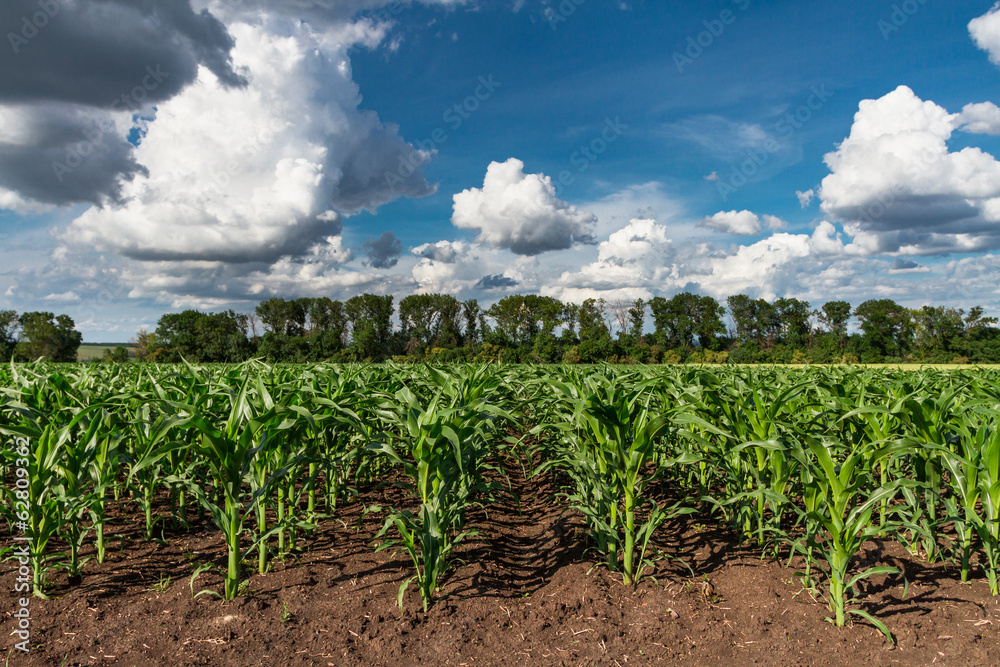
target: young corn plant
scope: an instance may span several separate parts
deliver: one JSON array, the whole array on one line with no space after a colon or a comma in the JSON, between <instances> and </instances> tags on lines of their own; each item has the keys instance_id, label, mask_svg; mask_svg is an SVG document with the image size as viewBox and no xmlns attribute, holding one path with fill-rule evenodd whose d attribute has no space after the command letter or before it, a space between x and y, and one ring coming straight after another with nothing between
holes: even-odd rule
<instances>
[{"instance_id":1,"label":"young corn plant","mask_svg":"<svg viewBox=\"0 0 1000 667\"><path fill-rule=\"evenodd\" d=\"M181 451L186 443L169 439L183 437L183 429L178 428L185 424L186 420L180 416L157 408L158 403L151 404L147 403L137 407L129 421L130 438L123 458L130 466L127 484L142 509L144 518L144 536L146 541L153 541L157 519L153 514L156 491L171 477L177 477L179 472L164 464L172 452Z\"/></svg>"},{"instance_id":2,"label":"young corn plant","mask_svg":"<svg viewBox=\"0 0 1000 667\"><path fill-rule=\"evenodd\" d=\"M71 438L69 429L49 423L39 424L39 419L32 419L28 426L11 424L0 426L0 433L16 437L24 437L29 443L29 457L17 461L19 468L26 471L28 477L18 477L15 481L15 499L27 502L27 528L24 532L29 537L30 559L33 577L32 584L33 595L46 600L46 574L65 558L65 553L46 553L50 541L57 537L64 520L66 497L60 469L63 452ZM13 526L16 513L11 512L8 519Z\"/></svg>"},{"instance_id":3,"label":"young corn plant","mask_svg":"<svg viewBox=\"0 0 1000 667\"><path fill-rule=\"evenodd\" d=\"M810 383L786 383L779 378L752 374L732 384L722 382L713 375L707 374L703 378L702 398L695 411L678 414L676 418L686 438L696 443L715 468L723 472L725 486L723 500L705 498L725 512L738 527L745 539L756 539L759 546L765 547L772 534L780 534L782 518L788 510L785 494L792 479L792 467L786 456L786 446L774 445L790 437L794 438L799 427L789 415L805 409L804 399L800 398ZM770 384L778 385L773 392L765 389Z\"/></svg>"},{"instance_id":4,"label":"young corn plant","mask_svg":"<svg viewBox=\"0 0 1000 667\"><path fill-rule=\"evenodd\" d=\"M672 516L693 512L692 508L662 508L646 494L647 487L658 473L656 443L671 426L662 406L653 406L648 384L612 381L589 380L582 390L570 389L564 385L554 384L574 406L572 420L561 436L561 454L542 468L557 468L573 480L575 491L567 495L569 502L587 518L593 538L609 569L621 573L625 585L636 586L649 562L645 558L646 550L655 530ZM684 462L695 462L695 457L685 457Z\"/></svg>"},{"instance_id":5,"label":"young corn plant","mask_svg":"<svg viewBox=\"0 0 1000 667\"><path fill-rule=\"evenodd\" d=\"M1000 562L1000 421L992 409L971 411L961 426L960 453L947 452L944 456L952 495L945 501L954 522L959 546L962 581L968 581L971 567L971 557L974 549L973 534L978 537L982 549L981 562L993 596L1000 594L998 586L998 566Z\"/></svg>"},{"instance_id":6,"label":"young corn plant","mask_svg":"<svg viewBox=\"0 0 1000 667\"><path fill-rule=\"evenodd\" d=\"M409 485L420 503L416 509L397 510L387 518L376 539L383 538L394 525L399 537L384 541L377 550L399 547L407 551L417 573L402 583L399 589L398 604L402 610L404 594L411 583L416 582L426 611L431 604L458 545L477 531L464 529L466 510L476 502L476 496L491 491L487 483L473 484L469 481L481 477L483 471L474 469L481 463L488 442L487 431L496 413L484 402L443 407L448 398L444 391L436 393L426 405L407 387L395 392L395 405L386 403L387 413L396 415L399 434L391 439L400 441L394 447L388 433L369 445L370 450L383 455L402 468L412 481Z\"/></svg>"},{"instance_id":7,"label":"young corn plant","mask_svg":"<svg viewBox=\"0 0 1000 667\"><path fill-rule=\"evenodd\" d=\"M959 388L952 388L929 395L931 388L922 385L915 389L913 394L899 402L898 409L906 428L903 440L912 443L913 454L909 459L912 466L912 475L919 483L917 487L903 489L903 497L919 530L911 534L920 536L928 562L934 562L939 556L936 536L940 524L938 506L941 501L942 477L945 455L957 439L955 413L957 409ZM918 539L912 539L910 546L912 552L917 545Z\"/></svg>"},{"instance_id":8,"label":"young corn plant","mask_svg":"<svg viewBox=\"0 0 1000 667\"><path fill-rule=\"evenodd\" d=\"M227 550L227 565L224 578L224 599L231 600L238 594L241 580L241 564L246 555L242 550L241 538L248 513L254 510L287 474L288 466L273 472L260 487L250 494L246 492L256 458L263 454L267 441L265 433L277 416L274 407L256 415L248 391L249 379L245 377L238 391L228 390L223 393L229 397L230 409L226 420L219 428L195 406L173 402L162 406L179 417L177 426L196 430L198 435L191 444L175 440L159 448L136 464L131 471L133 475L158 462L171 452L182 447L190 447L194 456L206 465L213 487L207 490L195 480L175 478L167 480L185 486L210 514L213 521L223 534Z\"/></svg>"},{"instance_id":9,"label":"young corn plant","mask_svg":"<svg viewBox=\"0 0 1000 667\"><path fill-rule=\"evenodd\" d=\"M809 504L805 510L800 509L808 526L803 539L809 550L825 563L825 584L830 609L835 615L830 621L839 627L845 625L847 615L856 615L869 621L891 641L893 637L884 623L863 610L847 608L854 600L852 591L859 582L879 574L899 573L899 569L888 566L875 566L853 573L854 560L864 542L890 528L879 521L873 524L872 519L882 500L890 500L904 487L917 486L917 481L897 480L884 485L876 485L871 470L865 466L866 454L858 451L845 452L825 438L807 437L803 447L793 452L801 464L804 496ZM871 456L875 460L906 453L909 447L901 442L885 447Z\"/></svg>"}]
</instances>

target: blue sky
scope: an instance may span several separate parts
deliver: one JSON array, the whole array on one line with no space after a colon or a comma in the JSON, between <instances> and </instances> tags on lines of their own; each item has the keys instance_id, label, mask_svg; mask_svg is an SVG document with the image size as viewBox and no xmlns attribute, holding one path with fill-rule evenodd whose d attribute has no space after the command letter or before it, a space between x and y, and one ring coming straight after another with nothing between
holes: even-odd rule
<instances>
[{"instance_id":1,"label":"blue sky","mask_svg":"<svg viewBox=\"0 0 1000 667\"><path fill-rule=\"evenodd\" d=\"M722 298L739 291L766 298L794 296L813 303L886 297L908 304L981 305L1000 315L1000 162L1000 12L989 2L923 0L825 3L746 0L682 3L584 0L476 0L263 2L155 2L154 21L141 23L142 39L121 39L136 16L127 3L112 0L96 15L90 2L67 2L28 40L22 19L39 11L37 0L12 0L0 13L0 203L0 308L53 310L73 315L88 340L125 340L166 312L190 307L247 312L268 296L348 296L365 291L398 295L441 291L490 303L509 293L542 293L567 300L645 298L690 290ZM109 57L92 56L95 43L105 46Z\"/></svg>"}]
</instances>

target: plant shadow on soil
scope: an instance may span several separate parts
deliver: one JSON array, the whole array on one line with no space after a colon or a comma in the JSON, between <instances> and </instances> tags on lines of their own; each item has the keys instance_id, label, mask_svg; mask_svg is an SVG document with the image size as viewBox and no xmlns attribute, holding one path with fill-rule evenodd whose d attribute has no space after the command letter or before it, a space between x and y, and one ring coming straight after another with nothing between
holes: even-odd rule
<instances>
[{"instance_id":1,"label":"plant shadow on soil","mask_svg":"<svg viewBox=\"0 0 1000 667\"><path fill-rule=\"evenodd\" d=\"M105 564L89 563L81 584L71 585L64 574L54 573L50 601L31 600L31 654L12 651L16 637L7 639L11 665L513 665L695 664L848 665L1000 664L1000 608L979 571L968 585L961 583L954 566L921 561L893 541L872 541L865 546L857 566L893 565L903 570L909 588L904 599L904 576L883 574L859 585L860 607L883 619L898 641L891 647L874 627L860 621L838 629L824 621L830 611L792 576L798 564L761 559L759 548L738 542L717 518L704 513L675 517L662 526L649 546L656 567L633 589L622 585L621 577L594 563L582 517L554 498L558 490L550 478L525 479L519 470L508 470L510 489L469 515L470 526L480 532L462 545L437 601L425 615L414 586L407 592L402 613L396 603L398 586L413 574L405 552L373 551L385 516L364 509L406 505L405 491L391 484L367 485L312 534L299 536L297 551L258 576L255 553L244 566L249 578L243 595L228 603L208 594L193 598L189 578L199 563L225 564L225 549L218 531L205 517L192 516L188 528L162 527L163 542L145 542L134 506L127 502L110 508L109 554ZM221 575L211 570L197 577L193 590L221 590ZM13 592L15 569L10 561L0 564L0 585ZM3 622L13 630L13 596ZM160 498L157 514L169 514L167 498ZM654 491L669 497L669 487Z\"/></svg>"}]
</instances>

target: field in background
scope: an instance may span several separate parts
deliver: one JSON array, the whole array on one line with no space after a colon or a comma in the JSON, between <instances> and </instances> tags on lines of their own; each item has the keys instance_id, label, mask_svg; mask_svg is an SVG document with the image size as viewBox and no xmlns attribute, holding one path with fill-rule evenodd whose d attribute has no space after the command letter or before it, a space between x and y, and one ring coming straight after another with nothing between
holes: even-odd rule
<instances>
[{"instance_id":1,"label":"field in background","mask_svg":"<svg viewBox=\"0 0 1000 667\"><path fill-rule=\"evenodd\" d=\"M131 347L126 344L113 344L109 345L103 344L82 344L78 351L77 360L80 362L88 362L97 359L101 359L105 356L105 351L109 351L120 345L130 348L130 357L131 355Z\"/></svg>"}]
</instances>

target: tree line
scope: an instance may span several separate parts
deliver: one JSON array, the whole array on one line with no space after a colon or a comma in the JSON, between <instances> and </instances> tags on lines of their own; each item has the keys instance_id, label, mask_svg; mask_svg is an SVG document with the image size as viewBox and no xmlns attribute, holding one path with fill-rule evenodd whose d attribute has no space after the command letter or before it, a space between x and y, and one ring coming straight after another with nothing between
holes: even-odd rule
<instances>
[{"instance_id":1,"label":"tree line","mask_svg":"<svg viewBox=\"0 0 1000 667\"><path fill-rule=\"evenodd\" d=\"M845 301L831 301L814 310L808 301L784 297L771 302L742 294L729 297L723 304L711 297L682 292L674 297L632 301L589 299L577 305L541 295L510 295L484 310L474 298L463 302L448 294L421 294L404 297L395 309L393 296L362 294L342 302L327 298L271 299L262 302L253 313L186 311L162 316L153 332L140 331L135 340L137 357L150 361L234 362L256 357L275 362L335 361L498 361L528 363L1000 363L1000 330L980 305L968 309L933 306L908 309L889 299L869 300L855 307Z\"/></svg>"},{"instance_id":2,"label":"tree line","mask_svg":"<svg viewBox=\"0 0 1000 667\"><path fill-rule=\"evenodd\" d=\"M771 302L739 294L720 302L713 298L684 292L673 297L634 301L589 299L578 305L539 295L510 295L484 310L474 298L463 302L448 294L421 294L404 297L395 308L393 296L362 294L342 302L328 298L267 299L251 313L186 311L162 315L154 331L138 331L132 352L142 362L237 362L259 357L272 362L335 361L496 361L531 363L1000 363L1000 330L980 305L968 309L934 306L908 309L888 299L869 300L855 307L845 301L831 301L814 310L808 301L784 297ZM0 311L0 359L75 361L82 338L70 316L43 312ZM126 360L124 347L104 355L110 361Z\"/></svg>"}]
</instances>

